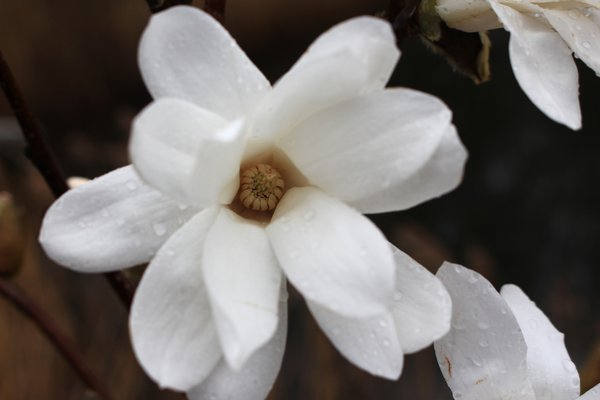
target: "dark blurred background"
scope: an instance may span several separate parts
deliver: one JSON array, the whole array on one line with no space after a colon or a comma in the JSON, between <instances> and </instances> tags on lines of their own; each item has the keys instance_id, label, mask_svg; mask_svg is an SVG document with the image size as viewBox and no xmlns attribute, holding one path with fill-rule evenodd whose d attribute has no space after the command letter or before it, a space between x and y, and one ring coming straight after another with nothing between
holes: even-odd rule
<instances>
[{"instance_id":1,"label":"dark blurred background","mask_svg":"<svg viewBox=\"0 0 600 400\"><path fill-rule=\"evenodd\" d=\"M599 260L600 216L600 118L596 94L600 93L600 80L578 60L584 129L575 133L549 120L529 102L514 80L508 57L508 33L494 30L491 35L493 45L491 58L492 80L479 86L453 71L441 57L430 52L416 37L402 43L403 56L389 85L409 87L437 95L454 110L454 122L470 155L463 184L455 192L404 212L372 216L391 241L434 272L445 259L479 270L498 288L509 281L522 287L566 336L567 347L579 369L586 388L600 380ZM151 100L141 80L136 63L137 43L150 14L144 0L110 1L22 1L0 0L0 46L66 174L93 177L127 163L126 147L131 119ZM53 198L40 176L22 153L23 141L5 99L0 97L0 190L12 194L26 248L21 269L13 279L50 312L119 399L181 399L169 391L160 392L144 375L133 358L129 342L126 312L102 276L77 274L52 264L42 253L36 240L41 218ZM399 381L391 382L374 378L349 364L333 348L311 319L300 297L291 294L288 345L281 372L270 399L452 399L430 349L406 357L404 371ZM276 0L230 1L227 6L225 25L256 64L273 82L286 71L317 35L330 26L354 15L371 14L386 9L386 0L308 0L297 2ZM0 298L0 399L94 399L47 340L10 304Z\"/></svg>"}]
</instances>

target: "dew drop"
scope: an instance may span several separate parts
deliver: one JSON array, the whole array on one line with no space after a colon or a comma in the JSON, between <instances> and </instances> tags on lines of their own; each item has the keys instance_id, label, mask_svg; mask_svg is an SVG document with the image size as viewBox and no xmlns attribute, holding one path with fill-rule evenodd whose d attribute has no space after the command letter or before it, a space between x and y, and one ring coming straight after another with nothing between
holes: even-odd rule
<instances>
[{"instance_id":1,"label":"dew drop","mask_svg":"<svg viewBox=\"0 0 600 400\"><path fill-rule=\"evenodd\" d=\"M155 222L152 226L154 233L158 236L162 236L166 234L167 230L165 224L158 222L156 224Z\"/></svg>"},{"instance_id":2,"label":"dew drop","mask_svg":"<svg viewBox=\"0 0 600 400\"><path fill-rule=\"evenodd\" d=\"M567 372L571 373L575 371L576 371L576 367L574 363L571 360L567 358L565 358L562 362L563 367Z\"/></svg>"},{"instance_id":3,"label":"dew drop","mask_svg":"<svg viewBox=\"0 0 600 400\"><path fill-rule=\"evenodd\" d=\"M131 181L127 181L126 186L130 191L133 191L137 189L137 184L133 181L129 180Z\"/></svg>"},{"instance_id":4,"label":"dew drop","mask_svg":"<svg viewBox=\"0 0 600 400\"><path fill-rule=\"evenodd\" d=\"M465 329L465 325L463 320L457 318L456 320L452 322L452 327L457 330L463 330Z\"/></svg>"},{"instance_id":5,"label":"dew drop","mask_svg":"<svg viewBox=\"0 0 600 400\"><path fill-rule=\"evenodd\" d=\"M532 329L536 329L538 326L538 322L534 319L530 319L529 322L529 324Z\"/></svg>"},{"instance_id":6,"label":"dew drop","mask_svg":"<svg viewBox=\"0 0 600 400\"><path fill-rule=\"evenodd\" d=\"M485 348L489 347L489 343L487 341L483 340L482 340L479 342L479 346L483 348Z\"/></svg>"},{"instance_id":7,"label":"dew drop","mask_svg":"<svg viewBox=\"0 0 600 400\"><path fill-rule=\"evenodd\" d=\"M403 293L399 291L396 291L393 296L394 301L399 302L397 301L401 301L403 297Z\"/></svg>"},{"instance_id":8,"label":"dew drop","mask_svg":"<svg viewBox=\"0 0 600 400\"><path fill-rule=\"evenodd\" d=\"M391 344L389 340L388 339L384 339L382 342L383 346L386 347L390 347Z\"/></svg>"},{"instance_id":9,"label":"dew drop","mask_svg":"<svg viewBox=\"0 0 600 400\"><path fill-rule=\"evenodd\" d=\"M479 321L477 324L478 328L482 330L486 330L489 329L489 324L483 321Z\"/></svg>"},{"instance_id":10,"label":"dew drop","mask_svg":"<svg viewBox=\"0 0 600 400\"><path fill-rule=\"evenodd\" d=\"M583 47L587 49L590 49L591 47L591 46L590 42L586 41L585 40L582 44Z\"/></svg>"},{"instance_id":11,"label":"dew drop","mask_svg":"<svg viewBox=\"0 0 600 400\"><path fill-rule=\"evenodd\" d=\"M478 277L476 273L473 271L471 271L468 281L469 283L473 284L477 282L478 281Z\"/></svg>"},{"instance_id":12,"label":"dew drop","mask_svg":"<svg viewBox=\"0 0 600 400\"><path fill-rule=\"evenodd\" d=\"M382 320L379 321L379 325L383 328L387 327L388 325L387 321L382 319Z\"/></svg>"}]
</instances>

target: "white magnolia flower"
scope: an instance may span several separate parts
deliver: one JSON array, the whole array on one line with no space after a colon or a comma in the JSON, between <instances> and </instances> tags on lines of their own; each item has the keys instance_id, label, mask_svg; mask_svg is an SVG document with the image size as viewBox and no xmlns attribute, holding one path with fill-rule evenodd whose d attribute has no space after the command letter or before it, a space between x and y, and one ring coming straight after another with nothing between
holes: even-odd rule
<instances>
[{"instance_id":1,"label":"white magnolia flower","mask_svg":"<svg viewBox=\"0 0 600 400\"><path fill-rule=\"evenodd\" d=\"M572 52L598 74L600 74L600 0L437 0L437 9L440 16L450 27L469 32L477 32L502 27L511 32L509 50L514 74L522 89L534 104L550 118L575 130L581 128L581 115L578 99L578 72L572 56Z\"/></svg>"},{"instance_id":2,"label":"white magnolia flower","mask_svg":"<svg viewBox=\"0 0 600 400\"><path fill-rule=\"evenodd\" d=\"M51 207L44 220L40 240L49 256L59 263L83 272L108 271L150 262L134 298L130 324L134 350L145 371L161 385L188 392L190 398L263 398L273 383L281 360L285 335L284 306L279 303L283 274L303 294L314 316L335 345L350 361L374 374L397 379L404 354L425 347L449 329L451 303L440 281L400 251L391 247L379 230L362 214L404 209L453 189L460 181L466 153L451 122L451 112L437 98L409 89L383 89L399 57L390 25L380 19L361 17L341 24L320 36L294 66L273 88L222 27L205 13L191 7L175 7L153 16L142 37L138 59L145 83L155 99L134 121L130 149L133 166L121 168L68 192Z\"/></svg>"},{"instance_id":3,"label":"white magnolia flower","mask_svg":"<svg viewBox=\"0 0 600 400\"><path fill-rule=\"evenodd\" d=\"M486 279L476 272L455 264L445 263L436 275L444 284L451 295L453 306L452 327L449 333L434 344L437 359L441 370L456 400L600 400L600 384L580 397L580 382L578 373L564 345L564 335L558 331L540 309L515 285L504 285L499 294Z\"/></svg>"}]
</instances>

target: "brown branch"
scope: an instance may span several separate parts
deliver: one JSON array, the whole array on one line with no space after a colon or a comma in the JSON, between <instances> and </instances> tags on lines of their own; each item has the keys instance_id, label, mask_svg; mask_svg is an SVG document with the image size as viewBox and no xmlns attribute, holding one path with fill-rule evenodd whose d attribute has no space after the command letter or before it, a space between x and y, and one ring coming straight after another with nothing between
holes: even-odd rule
<instances>
[{"instance_id":1,"label":"brown branch","mask_svg":"<svg viewBox=\"0 0 600 400\"><path fill-rule=\"evenodd\" d=\"M59 197L69 189L65 177L43 135L40 127L27 106L15 79L1 51L0 52L0 84L21 128L27 144L25 152L41 174L55 196ZM104 275L127 308L130 308L134 290L131 284L122 272L111 272Z\"/></svg>"},{"instance_id":2,"label":"brown branch","mask_svg":"<svg viewBox=\"0 0 600 400\"><path fill-rule=\"evenodd\" d=\"M46 312L42 309L21 289L17 286L8 282L4 279L0 279L0 293L21 311L26 316L32 320L60 352L69 363L75 372L85 384L102 398L106 400L113 399L108 391L102 384L94 373L80 356L67 336L61 331L57 325Z\"/></svg>"}]
</instances>

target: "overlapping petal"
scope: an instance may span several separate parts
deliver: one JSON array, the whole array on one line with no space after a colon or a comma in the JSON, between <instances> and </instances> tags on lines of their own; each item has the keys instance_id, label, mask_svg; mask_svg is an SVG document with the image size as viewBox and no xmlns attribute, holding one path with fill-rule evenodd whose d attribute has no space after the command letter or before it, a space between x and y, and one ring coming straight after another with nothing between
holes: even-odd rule
<instances>
[{"instance_id":1,"label":"overlapping petal","mask_svg":"<svg viewBox=\"0 0 600 400\"><path fill-rule=\"evenodd\" d=\"M220 361L211 374L204 382L187 393L188 400L204 400L208 399L219 400L261 400L265 399L274 383L280 368L286 343L287 325L287 307L286 292L279 303L279 320L277 330L271 339L254 353L246 363L242 369L238 371L232 370L224 360Z\"/></svg>"},{"instance_id":2,"label":"overlapping petal","mask_svg":"<svg viewBox=\"0 0 600 400\"><path fill-rule=\"evenodd\" d=\"M598 40L600 37L600 27L597 22L580 11L576 9L567 10L543 9L544 15L553 27L576 55L593 70L600 75L600 44Z\"/></svg>"},{"instance_id":3,"label":"overlapping petal","mask_svg":"<svg viewBox=\"0 0 600 400\"><path fill-rule=\"evenodd\" d=\"M115 170L67 192L49 208L43 220L39 240L46 253L57 263L81 272L102 272L126 268L147 262L152 258L158 249L178 228L199 210L194 207L182 207L162 194L143 183L130 165Z\"/></svg>"},{"instance_id":4,"label":"overlapping petal","mask_svg":"<svg viewBox=\"0 0 600 400\"><path fill-rule=\"evenodd\" d=\"M202 263L202 268L212 307L214 317L225 358L232 369L239 369L254 352L272 337L277 327L278 317L278 302L281 283L281 271L272 250L266 233L263 227L240 217L229 209L222 208L206 239Z\"/></svg>"},{"instance_id":5,"label":"overlapping petal","mask_svg":"<svg viewBox=\"0 0 600 400\"><path fill-rule=\"evenodd\" d=\"M408 89L389 89L366 96L359 97L328 108L306 120L279 142L279 146L310 182L345 202L360 205L359 210L363 212L382 212L401 209L402 197L396 197L402 184L425 167L436 151L450 126L451 112L441 101L432 96ZM459 162L452 165L460 171L460 161L464 162L464 149L455 139L450 150ZM443 177L452 179L451 186L457 183L450 173ZM365 198L373 198L376 204L366 204ZM424 199L422 192L415 195L420 200ZM376 163L373 158L375 153L377 157Z\"/></svg>"},{"instance_id":6,"label":"overlapping petal","mask_svg":"<svg viewBox=\"0 0 600 400\"><path fill-rule=\"evenodd\" d=\"M511 34L509 48L511 62L515 76L522 89L534 104L550 118L573 129L581 129L581 116L578 98L578 72L570 50L559 34L546 24L532 16L526 15L510 7L501 4L495 0L490 0L490 4L506 28Z\"/></svg>"},{"instance_id":7,"label":"overlapping petal","mask_svg":"<svg viewBox=\"0 0 600 400\"><path fill-rule=\"evenodd\" d=\"M449 27L467 32L480 32L502 27L502 25L497 16L490 7L488 0L473 0L469 1L445 0L437 0L436 5L436 9L439 15Z\"/></svg>"},{"instance_id":8,"label":"overlapping petal","mask_svg":"<svg viewBox=\"0 0 600 400\"><path fill-rule=\"evenodd\" d=\"M257 108L250 130L253 136L272 138L284 134L298 123L312 114L339 102L383 88L388 80L399 57L399 51L395 44L395 39L389 24L382 20L371 17L359 17L339 24L322 34L288 72L274 86L273 90Z\"/></svg>"},{"instance_id":9,"label":"overlapping petal","mask_svg":"<svg viewBox=\"0 0 600 400\"><path fill-rule=\"evenodd\" d=\"M344 316L307 299L307 305L318 324L341 354L354 364L374 375L394 380L400 376L403 364L403 350L397 336L394 320L391 313L387 312L371 317L356 318Z\"/></svg>"},{"instance_id":10,"label":"overlapping petal","mask_svg":"<svg viewBox=\"0 0 600 400\"><path fill-rule=\"evenodd\" d=\"M537 399L576 399L580 392L579 377L575 364L571 360L564 343L564 335L555 328L546 316L525 294L521 289L514 285L504 285L500 293L509 306L517 321L523 334L527 348L527 363L529 375Z\"/></svg>"},{"instance_id":11,"label":"overlapping petal","mask_svg":"<svg viewBox=\"0 0 600 400\"><path fill-rule=\"evenodd\" d=\"M392 301L395 269L391 249L381 232L366 218L353 209L313 187L303 187L290 189L283 197L276 210L271 223L266 230L278 259L289 280L306 298L339 314L351 317L364 317L378 315L385 312L388 304Z\"/></svg>"},{"instance_id":12,"label":"overlapping petal","mask_svg":"<svg viewBox=\"0 0 600 400\"><path fill-rule=\"evenodd\" d=\"M600 384L599 384L594 387L578 398L580 400L600 400Z\"/></svg>"},{"instance_id":13,"label":"overlapping petal","mask_svg":"<svg viewBox=\"0 0 600 400\"><path fill-rule=\"evenodd\" d=\"M426 269L400 250L392 246L396 268L396 281L394 299L392 311L398 337L404 353L412 353L420 350L430 345L436 340L445 335L450 328L452 313L452 304L450 296L441 281Z\"/></svg>"},{"instance_id":14,"label":"overlapping petal","mask_svg":"<svg viewBox=\"0 0 600 400\"><path fill-rule=\"evenodd\" d=\"M145 272L135 295L130 316L130 332L135 353L144 370L163 387L186 391L197 385L209 375L222 356L201 271L201 264L204 240L209 229L216 217L217 208L202 210L167 241L154 258Z\"/></svg>"},{"instance_id":15,"label":"overlapping petal","mask_svg":"<svg viewBox=\"0 0 600 400\"><path fill-rule=\"evenodd\" d=\"M437 360L443 374L456 399L469 400L494 399L507 399L536 400L535 394L528 378L527 362L527 347L517 321L506 302L488 281L475 272L455 264L445 263L438 272L437 277L443 282L451 296L453 306L452 327L449 333L434 344Z\"/></svg>"},{"instance_id":16,"label":"overlapping petal","mask_svg":"<svg viewBox=\"0 0 600 400\"><path fill-rule=\"evenodd\" d=\"M219 116L183 100L166 98L155 101L139 114L133 124L129 150L133 164L143 179L163 193L185 204L192 204L204 207L222 202L229 203L237 190L239 169L245 142L242 120L228 123Z\"/></svg>"},{"instance_id":17,"label":"overlapping petal","mask_svg":"<svg viewBox=\"0 0 600 400\"><path fill-rule=\"evenodd\" d=\"M190 7L173 7L152 17L141 39L139 50L139 65L146 86L154 98L173 97L186 100L215 113L228 120L232 120L248 113L270 88L269 82L249 59L226 30L208 14Z\"/></svg>"},{"instance_id":18,"label":"overlapping petal","mask_svg":"<svg viewBox=\"0 0 600 400\"><path fill-rule=\"evenodd\" d=\"M363 213L375 213L384 210L401 210L410 208L430 199L440 196L456 188L462 180L464 167L467 159L467 153L458 136L454 125L448 125L446 131L432 156L415 172L408 178L395 185L384 185L380 190L353 202L352 205Z\"/></svg>"}]
</instances>

